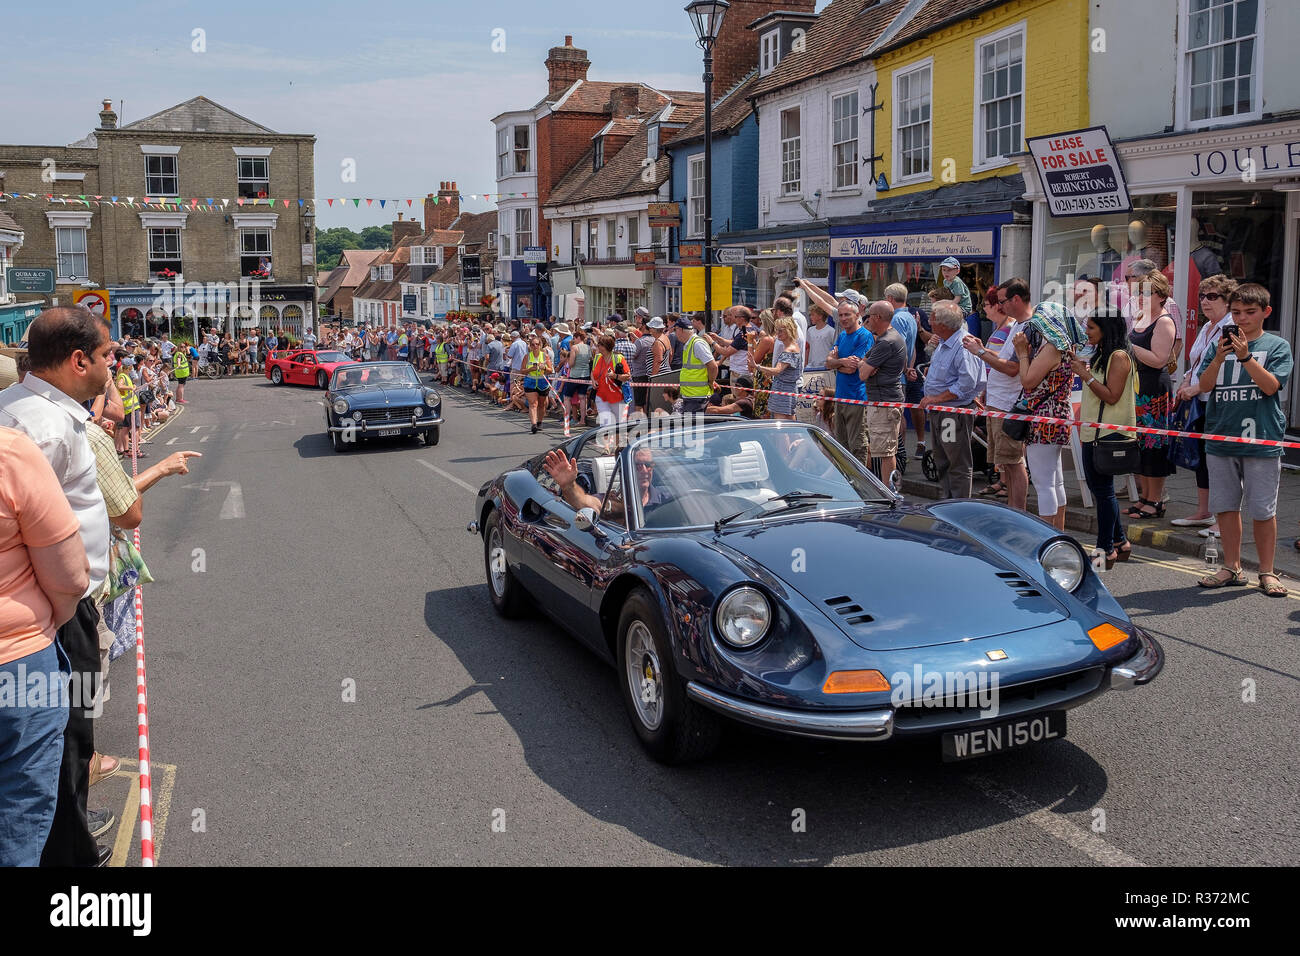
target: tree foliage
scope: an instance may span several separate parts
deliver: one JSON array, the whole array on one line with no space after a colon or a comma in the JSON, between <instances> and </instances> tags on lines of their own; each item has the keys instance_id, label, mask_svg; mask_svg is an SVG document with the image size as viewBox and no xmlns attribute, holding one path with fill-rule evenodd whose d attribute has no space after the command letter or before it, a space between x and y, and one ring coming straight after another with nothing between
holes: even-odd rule
<instances>
[{"instance_id":1,"label":"tree foliage","mask_svg":"<svg viewBox=\"0 0 1300 956\"><path fill-rule=\"evenodd\" d=\"M390 224L382 226L370 226L357 233L345 227L335 227L317 231L316 244L317 268L321 270L331 270L339 264L344 250L351 249L384 249L390 247L392 242L392 228Z\"/></svg>"}]
</instances>

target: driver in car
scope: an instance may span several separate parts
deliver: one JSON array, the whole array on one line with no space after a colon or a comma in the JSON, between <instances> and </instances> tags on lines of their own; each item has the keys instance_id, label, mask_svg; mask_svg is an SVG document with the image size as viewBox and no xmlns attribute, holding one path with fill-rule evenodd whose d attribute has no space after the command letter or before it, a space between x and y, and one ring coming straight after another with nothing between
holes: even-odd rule
<instances>
[{"instance_id":1,"label":"driver in car","mask_svg":"<svg viewBox=\"0 0 1300 956\"><path fill-rule=\"evenodd\" d=\"M562 449L555 449L547 454L544 460L544 468L558 486L564 500L574 509L591 508L600 514L604 504L603 497L585 492L577 483L578 471L577 461L569 458ZM662 489L654 484L654 455L649 447L641 447L634 452L633 465L637 489L643 514L647 514L655 508L672 500ZM617 496L611 503L611 511L626 518L622 501Z\"/></svg>"}]
</instances>

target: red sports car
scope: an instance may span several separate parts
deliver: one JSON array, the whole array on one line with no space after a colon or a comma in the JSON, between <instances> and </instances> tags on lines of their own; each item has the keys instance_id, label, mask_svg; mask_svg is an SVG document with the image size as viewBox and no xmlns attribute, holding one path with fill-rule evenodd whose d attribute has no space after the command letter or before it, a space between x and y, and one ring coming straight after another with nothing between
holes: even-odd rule
<instances>
[{"instance_id":1,"label":"red sports car","mask_svg":"<svg viewBox=\"0 0 1300 956\"><path fill-rule=\"evenodd\" d=\"M342 351L332 350L317 350L291 349L273 352L268 357L265 368L266 377L275 385L288 384L314 385L322 390L326 389L334 370L342 366L356 363Z\"/></svg>"}]
</instances>

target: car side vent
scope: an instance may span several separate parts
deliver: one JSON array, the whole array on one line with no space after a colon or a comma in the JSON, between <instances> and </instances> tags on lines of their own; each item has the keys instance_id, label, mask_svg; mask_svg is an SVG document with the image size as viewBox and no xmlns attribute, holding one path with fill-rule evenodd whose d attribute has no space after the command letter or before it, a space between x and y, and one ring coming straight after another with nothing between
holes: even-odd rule
<instances>
[{"instance_id":1,"label":"car side vent","mask_svg":"<svg viewBox=\"0 0 1300 956\"><path fill-rule=\"evenodd\" d=\"M1019 596L1032 597L1041 596L1041 594L1030 581L1026 580L1015 572L997 572L996 576L1004 580L1009 586L1015 590Z\"/></svg>"},{"instance_id":2,"label":"car side vent","mask_svg":"<svg viewBox=\"0 0 1300 956\"><path fill-rule=\"evenodd\" d=\"M841 616L847 624L856 625L869 623L874 620L873 616L866 613L861 606L853 602L849 596L839 596L825 601L827 605L834 609L837 615Z\"/></svg>"}]
</instances>

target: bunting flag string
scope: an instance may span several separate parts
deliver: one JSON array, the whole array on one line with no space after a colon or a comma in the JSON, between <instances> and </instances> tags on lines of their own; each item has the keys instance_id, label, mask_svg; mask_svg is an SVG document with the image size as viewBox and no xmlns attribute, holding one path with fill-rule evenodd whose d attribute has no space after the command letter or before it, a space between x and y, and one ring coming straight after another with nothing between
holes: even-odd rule
<instances>
[{"instance_id":1,"label":"bunting flag string","mask_svg":"<svg viewBox=\"0 0 1300 956\"><path fill-rule=\"evenodd\" d=\"M254 207L289 208L295 201L301 210L325 201L330 209L336 202L344 206L350 200L357 209L363 200L369 209L377 201L381 209L401 203L402 198L354 197L313 197L277 198L262 196L252 197L142 197L87 194L59 194L15 191L0 193L0 201L12 200L42 201L61 205L80 204L88 208L105 206L135 209L186 211L212 211L228 209L232 201L240 208ZM482 201L498 203L505 198L530 198L527 192L513 193L461 193L457 195L458 201ZM417 202L430 202L436 206L447 197L432 196L426 197L404 198L409 209Z\"/></svg>"}]
</instances>

